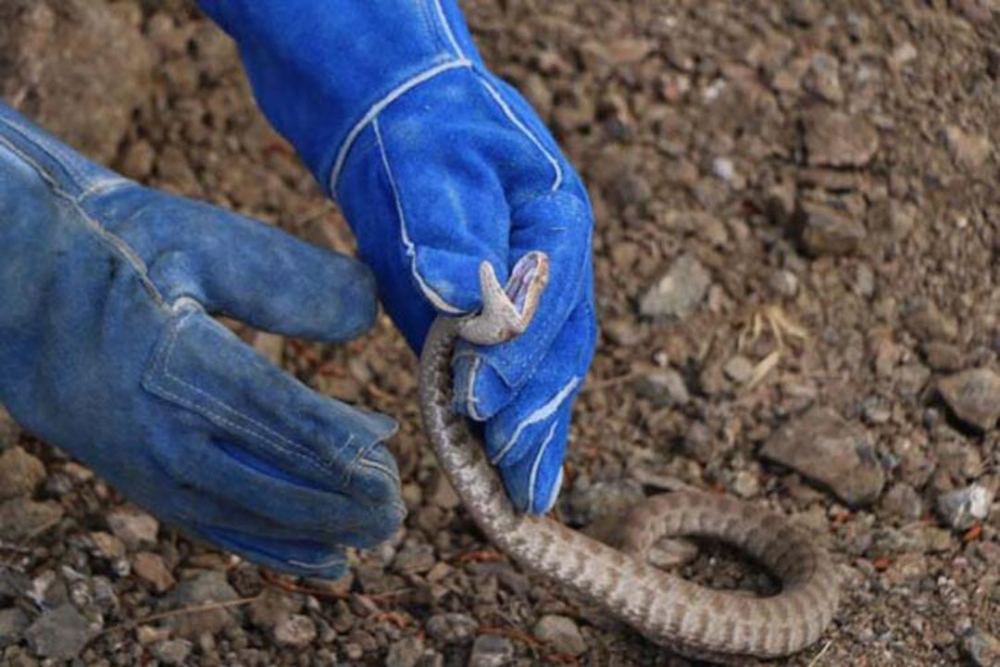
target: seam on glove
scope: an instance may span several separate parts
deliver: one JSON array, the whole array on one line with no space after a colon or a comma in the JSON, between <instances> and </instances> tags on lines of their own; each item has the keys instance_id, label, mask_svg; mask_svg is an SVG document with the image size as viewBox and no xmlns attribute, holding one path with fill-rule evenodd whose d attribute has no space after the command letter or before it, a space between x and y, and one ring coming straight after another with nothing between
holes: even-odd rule
<instances>
[{"instance_id":1,"label":"seam on glove","mask_svg":"<svg viewBox=\"0 0 1000 667\"><path fill-rule=\"evenodd\" d=\"M535 487L539 468L548 447L553 440L558 422L554 422L548 432L537 453L530 472L528 491L528 501L526 511L531 512L534 506Z\"/></svg>"},{"instance_id":2,"label":"seam on glove","mask_svg":"<svg viewBox=\"0 0 1000 667\"><path fill-rule=\"evenodd\" d=\"M435 9L440 23L452 47L454 48L456 56L461 59L465 59L466 57L460 46L448 21L445 13L441 4L441 0L434 0Z\"/></svg>"},{"instance_id":3,"label":"seam on glove","mask_svg":"<svg viewBox=\"0 0 1000 667\"><path fill-rule=\"evenodd\" d=\"M372 122L374 133L379 150L383 167L390 184L393 195L401 233L401 239L404 245L406 254L410 261L410 271L416 283L427 299L439 310L449 314L461 314L463 311L450 304L432 289L424 280L416 268L416 247L409 235L407 228L406 219L399 191L389 161L376 117Z\"/></svg>"},{"instance_id":4,"label":"seam on glove","mask_svg":"<svg viewBox=\"0 0 1000 667\"><path fill-rule=\"evenodd\" d=\"M356 139L364 129L368 125L391 103L413 88L447 71L462 67L471 69L473 65L472 61L464 58L456 60L449 60L421 72L404 81L372 105L359 121L351 128L339 150L329 180L329 189L335 199L338 181L348 154Z\"/></svg>"},{"instance_id":5,"label":"seam on glove","mask_svg":"<svg viewBox=\"0 0 1000 667\"><path fill-rule=\"evenodd\" d=\"M0 143L32 168L49 187L53 194L66 205L70 206L83 223L85 227L89 229L122 260L133 269L146 290L158 306L163 306L165 300L148 275L148 270L144 262L123 239L105 229L103 225L89 215L76 199L62 188L52 175L30 156L21 150L6 137L0 136ZM17 127L4 120L0 119L5 124L55 160L54 156L22 133Z\"/></svg>"},{"instance_id":6,"label":"seam on glove","mask_svg":"<svg viewBox=\"0 0 1000 667\"><path fill-rule=\"evenodd\" d=\"M555 170L555 177L551 188L553 192L558 190L563 180L562 169L556 157L546 149L540 140L517 116L498 91L487 79L485 75L474 69L473 71L477 78L513 125L533 143Z\"/></svg>"},{"instance_id":7,"label":"seam on glove","mask_svg":"<svg viewBox=\"0 0 1000 667\"><path fill-rule=\"evenodd\" d=\"M157 352L144 379L144 385L156 394L168 399L194 412L208 417L218 425L229 428L252 438L260 440L284 453L295 457L325 472L330 471L331 467L327 462L310 452L300 444L288 439L252 418L195 386L172 374L169 369L171 356L183 324L191 317L200 311L200 308L191 310L177 319L171 326L169 337ZM205 399L206 403L198 404L168 389L160 380L161 376L178 383ZM233 419L245 420L247 424L239 423Z\"/></svg>"},{"instance_id":8,"label":"seam on glove","mask_svg":"<svg viewBox=\"0 0 1000 667\"><path fill-rule=\"evenodd\" d=\"M563 402L581 382L580 376L574 376L554 397L519 423L510 439L498 453L491 458L492 465L498 465L514 446L525 429L529 426L544 420L554 414Z\"/></svg>"}]
</instances>

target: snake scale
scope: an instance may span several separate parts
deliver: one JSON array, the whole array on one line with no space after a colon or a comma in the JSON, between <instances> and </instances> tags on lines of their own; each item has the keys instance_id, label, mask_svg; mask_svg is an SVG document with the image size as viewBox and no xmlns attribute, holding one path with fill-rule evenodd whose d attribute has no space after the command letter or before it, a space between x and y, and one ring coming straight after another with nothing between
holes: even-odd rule
<instances>
[{"instance_id":1,"label":"snake scale","mask_svg":"<svg viewBox=\"0 0 1000 667\"><path fill-rule=\"evenodd\" d=\"M420 408L437 460L479 528L492 542L524 567L555 582L599 606L657 644L685 657L734 664L753 658L773 658L792 654L819 640L838 607L838 576L827 554L804 532L781 516L723 496L691 492L674 493L651 497L632 511L625 525L622 552L577 532L548 517L520 514L511 504L499 478L463 418L453 410L450 361L463 321L441 317L434 322L423 349L419 373ZM645 553L664 536L706 537L733 545L754 558L781 581L782 590L774 596L760 598L706 588L667 573L647 563ZM481 274L486 316L500 289L495 280ZM508 302L524 303L525 299L507 287ZM532 282L515 270L521 292ZM536 286L538 292L544 284L544 278ZM537 293L527 300L537 302Z\"/></svg>"}]
</instances>

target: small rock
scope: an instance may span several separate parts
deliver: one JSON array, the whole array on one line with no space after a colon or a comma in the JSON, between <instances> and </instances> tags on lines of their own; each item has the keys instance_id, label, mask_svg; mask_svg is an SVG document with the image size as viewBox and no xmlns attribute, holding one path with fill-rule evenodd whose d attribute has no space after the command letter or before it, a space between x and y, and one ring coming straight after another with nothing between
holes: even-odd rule
<instances>
[{"instance_id":1,"label":"small rock","mask_svg":"<svg viewBox=\"0 0 1000 667\"><path fill-rule=\"evenodd\" d=\"M761 456L782 464L826 486L845 502L854 507L870 504L879 496L884 484L884 473L871 443L864 429L843 419L832 410L817 406L795 420L787 423L770 439L761 451Z\"/></svg>"},{"instance_id":2,"label":"small rock","mask_svg":"<svg viewBox=\"0 0 1000 667\"><path fill-rule=\"evenodd\" d=\"M668 569L688 564L692 562L697 558L699 551L698 547L693 541L683 538L668 538L658 540L647 554L647 562L662 569Z\"/></svg>"},{"instance_id":3,"label":"small rock","mask_svg":"<svg viewBox=\"0 0 1000 667\"><path fill-rule=\"evenodd\" d=\"M921 349L928 366L932 369L939 372L956 372L962 367L963 361L962 351L956 346L946 343L932 341L924 344Z\"/></svg>"},{"instance_id":4,"label":"small rock","mask_svg":"<svg viewBox=\"0 0 1000 667\"><path fill-rule=\"evenodd\" d=\"M555 651L573 656L579 656L587 650L586 644L575 621L567 617L559 615L545 615L537 622L533 629L533 634L540 640L549 644Z\"/></svg>"},{"instance_id":5,"label":"small rock","mask_svg":"<svg viewBox=\"0 0 1000 667\"><path fill-rule=\"evenodd\" d=\"M90 539L97 555L108 560L114 560L124 558L126 554L126 548L123 542L113 535L102 531L98 531L90 534Z\"/></svg>"},{"instance_id":6,"label":"small rock","mask_svg":"<svg viewBox=\"0 0 1000 667\"><path fill-rule=\"evenodd\" d=\"M945 137L948 148L956 164L960 167L974 171L983 167L990 156L992 149L989 137L984 134L967 133L955 126L949 126L945 132Z\"/></svg>"},{"instance_id":7,"label":"small rock","mask_svg":"<svg viewBox=\"0 0 1000 667\"><path fill-rule=\"evenodd\" d=\"M499 635L483 634L475 639L467 667L503 667L509 664L514 656L514 647L512 641Z\"/></svg>"},{"instance_id":8,"label":"small rock","mask_svg":"<svg viewBox=\"0 0 1000 667\"><path fill-rule=\"evenodd\" d=\"M225 603L238 599L238 593L229 585L224 572L213 570L202 570L191 578L181 581L165 601L166 608L172 610L207 605L211 603ZM212 635L233 624L233 611L225 606L201 611L188 613L167 619L165 624L173 629L178 636L194 640L204 633Z\"/></svg>"},{"instance_id":9,"label":"small rock","mask_svg":"<svg viewBox=\"0 0 1000 667\"><path fill-rule=\"evenodd\" d=\"M433 547L429 544L420 542L408 542L395 556L392 563L392 569L399 574L415 574L427 572L434 566L437 561Z\"/></svg>"},{"instance_id":10,"label":"small rock","mask_svg":"<svg viewBox=\"0 0 1000 667\"><path fill-rule=\"evenodd\" d=\"M433 505L448 510L456 508L462 503L456 492L444 473L439 469L435 469L427 488L427 501Z\"/></svg>"},{"instance_id":11,"label":"small rock","mask_svg":"<svg viewBox=\"0 0 1000 667\"><path fill-rule=\"evenodd\" d=\"M296 614L290 616L275 626L274 635L278 644L297 648L302 648L312 643L317 638L317 629L313 620L305 615Z\"/></svg>"},{"instance_id":12,"label":"small rock","mask_svg":"<svg viewBox=\"0 0 1000 667\"><path fill-rule=\"evenodd\" d=\"M843 255L856 252L868 234L864 225L838 210L820 203L807 201L802 203L800 213L802 242L807 250L816 255Z\"/></svg>"},{"instance_id":13,"label":"small rock","mask_svg":"<svg viewBox=\"0 0 1000 667\"><path fill-rule=\"evenodd\" d=\"M157 593L162 593L173 587L176 581L160 555L150 552L139 552L132 558L132 569L135 574L150 584Z\"/></svg>"},{"instance_id":14,"label":"small rock","mask_svg":"<svg viewBox=\"0 0 1000 667\"><path fill-rule=\"evenodd\" d=\"M723 372L729 379L737 384L745 384L753 376L754 370L754 364L748 359L741 355L735 355L726 361L723 367Z\"/></svg>"},{"instance_id":15,"label":"small rock","mask_svg":"<svg viewBox=\"0 0 1000 667\"><path fill-rule=\"evenodd\" d=\"M1000 416L1000 376L988 369L981 368L960 372L942 379L938 384L938 389L942 397L958 419L983 431L993 430Z\"/></svg>"},{"instance_id":16,"label":"small rock","mask_svg":"<svg viewBox=\"0 0 1000 667\"><path fill-rule=\"evenodd\" d=\"M892 486L882 499L881 506L889 515L897 516L907 520L916 521L923 515L923 502L918 492L909 484L901 482Z\"/></svg>"},{"instance_id":17,"label":"small rock","mask_svg":"<svg viewBox=\"0 0 1000 667\"><path fill-rule=\"evenodd\" d=\"M426 623L426 631L431 638L442 643L460 643L468 641L473 637L478 626L477 622L472 616L462 613L445 613L432 615Z\"/></svg>"},{"instance_id":18,"label":"small rock","mask_svg":"<svg viewBox=\"0 0 1000 667\"><path fill-rule=\"evenodd\" d=\"M31 649L40 657L67 660L75 658L95 633L91 625L72 604L66 603L39 616L24 633Z\"/></svg>"},{"instance_id":19,"label":"small rock","mask_svg":"<svg viewBox=\"0 0 1000 667\"><path fill-rule=\"evenodd\" d=\"M126 508L117 508L109 513L106 520L111 531L129 547L133 549L145 545L156 543L159 525L156 519L149 515L134 509Z\"/></svg>"},{"instance_id":20,"label":"small rock","mask_svg":"<svg viewBox=\"0 0 1000 667\"><path fill-rule=\"evenodd\" d=\"M46 474L45 467L41 461L17 445L3 451L0 455L0 500L5 500L19 496L30 496Z\"/></svg>"},{"instance_id":21,"label":"small rock","mask_svg":"<svg viewBox=\"0 0 1000 667\"><path fill-rule=\"evenodd\" d=\"M0 609L0 652L9 645L19 642L29 624L29 619L23 611L16 607L5 609Z\"/></svg>"},{"instance_id":22,"label":"small rock","mask_svg":"<svg viewBox=\"0 0 1000 667\"><path fill-rule=\"evenodd\" d=\"M938 512L948 525L957 530L962 531L967 530L980 521L984 520L988 516L993 494L986 488L976 483L968 487L956 490L940 495L937 500L937 508Z\"/></svg>"},{"instance_id":23,"label":"small rock","mask_svg":"<svg viewBox=\"0 0 1000 667\"><path fill-rule=\"evenodd\" d=\"M926 300L921 300L910 307L904 318L904 322L908 330L921 341L952 341L958 336L958 322L942 313L934 302Z\"/></svg>"},{"instance_id":24,"label":"small rock","mask_svg":"<svg viewBox=\"0 0 1000 667\"><path fill-rule=\"evenodd\" d=\"M567 497L567 512L574 524L588 525L605 516L623 516L633 507L644 500L645 495L641 484L631 479L623 479L615 481L597 482L585 486L581 484L574 485Z\"/></svg>"},{"instance_id":25,"label":"small rock","mask_svg":"<svg viewBox=\"0 0 1000 667\"><path fill-rule=\"evenodd\" d=\"M1000 663L1000 640L980 628L973 628L963 639L963 648L965 652L975 665L982 667L993 667Z\"/></svg>"},{"instance_id":26,"label":"small rock","mask_svg":"<svg viewBox=\"0 0 1000 667\"><path fill-rule=\"evenodd\" d=\"M732 484L733 491L741 498L751 498L757 495L760 491L760 483L759 476L752 471L748 470L739 470L734 477Z\"/></svg>"},{"instance_id":27,"label":"small rock","mask_svg":"<svg viewBox=\"0 0 1000 667\"><path fill-rule=\"evenodd\" d=\"M182 639L171 639L156 643L150 649L151 655L162 663L169 665L181 665L186 661L192 650L193 646L192 642Z\"/></svg>"},{"instance_id":28,"label":"small rock","mask_svg":"<svg viewBox=\"0 0 1000 667\"><path fill-rule=\"evenodd\" d=\"M20 430L9 413L4 406L0 403L0 452L14 445L17 441L20 434Z\"/></svg>"},{"instance_id":29,"label":"small rock","mask_svg":"<svg viewBox=\"0 0 1000 667\"><path fill-rule=\"evenodd\" d=\"M395 642L390 647L385 662L385 667L416 667L423 654L424 648L423 642L419 637L413 636L409 636Z\"/></svg>"},{"instance_id":30,"label":"small rock","mask_svg":"<svg viewBox=\"0 0 1000 667\"><path fill-rule=\"evenodd\" d=\"M805 143L809 163L818 166L847 167L860 167L869 163L879 150L879 136L875 127L864 118L826 109L816 109L804 119Z\"/></svg>"},{"instance_id":31,"label":"small rock","mask_svg":"<svg viewBox=\"0 0 1000 667\"><path fill-rule=\"evenodd\" d=\"M773 273L769 279L768 284L773 291L780 296L787 298L792 298L796 296L799 286L799 282L797 276L789 270L778 270Z\"/></svg>"},{"instance_id":32,"label":"small rock","mask_svg":"<svg viewBox=\"0 0 1000 667\"><path fill-rule=\"evenodd\" d=\"M666 275L648 290L640 300L640 313L647 317L666 317L682 319L692 314L701 303L711 284L711 274L692 254L684 254L675 261Z\"/></svg>"},{"instance_id":33,"label":"small rock","mask_svg":"<svg viewBox=\"0 0 1000 667\"><path fill-rule=\"evenodd\" d=\"M57 502L35 502L22 497L18 497L0 503L0 539L12 542L19 542L32 536L36 536L44 532L59 522L63 515L63 508Z\"/></svg>"},{"instance_id":34,"label":"small rock","mask_svg":"<svg viewBox=\"0 0 1000 667\"><path fill-rule=\"evenodd\" d=\"M682 406L687 404L690 400L690 395L683 377L677 371L670 369L651 368L643 372L631 382L631 386L639 396L649 399L655 407Z\"/></svg>"},{"instance_id":35,"label":"small rock","mask_svg":"<svg viewBox=\"0 0 1000 667\"><path fill-rule=\"evenodd\" d=\"M805 89L817 96L831 103L838 103L844 100L844 93L839 76L839 64L836 58L829 53L819 52L812 57L809 68L803 78L802 84Z\"/></svg>"},{"instance_id":36,"label":"small rock","mask_svg":"<svg viewBox=\"0 0 1000 667\"><path fill-rule=\"evenodd\" d=\"M301 611L303 606L303 599L301 595L282 591L276 588L268 588L250 605L250 617L252 622L259 627L272 628L291 616Z\"/></svg>"}]
</instances>

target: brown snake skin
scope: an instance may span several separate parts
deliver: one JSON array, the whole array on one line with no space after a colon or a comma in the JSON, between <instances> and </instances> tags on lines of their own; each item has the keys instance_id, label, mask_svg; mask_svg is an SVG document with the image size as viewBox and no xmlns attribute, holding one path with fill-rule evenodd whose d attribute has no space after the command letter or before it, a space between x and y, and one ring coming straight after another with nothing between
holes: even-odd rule
<instances>
[{"instance_id":1,"label":"brown snake skin","mask_svg":"<svg viewBox=\"0 0 1000 667\"><path fill-rule=\"evenodd\" d=\"M545 576L603 608L656 643L687 657L735 664L751 658L772 658L792 654L819 640L838 607L838 576L828 556L809 536L782 517L726 497L685 491L652 497L632 511L625 529L625 551L618 551L546 517L518 514L513 508L498 477L462 417L452 411L451 360L456 335L454 319L437 318L425 344L421 360L419 384L422 416L437 458L475 522L491 541L524 567ZM645 553L661 536L705 536L734 545L756 559L782 582L782 591L773 597L758 598L706 588L671 575L646 563Z\"/></svg>"}]
</instances>

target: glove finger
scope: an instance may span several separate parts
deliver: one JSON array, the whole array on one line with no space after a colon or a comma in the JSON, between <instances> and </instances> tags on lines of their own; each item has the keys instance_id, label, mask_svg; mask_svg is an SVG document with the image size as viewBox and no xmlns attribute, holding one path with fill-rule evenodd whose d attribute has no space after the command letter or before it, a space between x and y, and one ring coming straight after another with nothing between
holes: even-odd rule
<instances>
[{"instance_id":1,"label":"glove finger","mask_svg":"<svg viewBox=\"0 0 1000 667\"><path fill-rule=\"evenodd\" d=\"M272 537L245 533L219 527L201 526L194 531L194 535L250 561L287 574L319 578L336 579L343 575L348 567L346 555L344 548L306 540L285 540Z\"/></svg>"},{"instance_id":2,"label":"glove finger","mask_svg":"<svg viewBox=\"0 0 1000 667\"><path fill-rule=\"evenodd\" d=\"M369 329L378 313L374 279L369 270L356 260L298 239L283 231L214 206L136 187L129 198L121 192L114 193L115 214L103 217L111 222L109 229L123 238L146 263L150 278L170 304L184 297L195 299L211 312L225 313L258 328L300 338L328 341L346 341ZM89 206L100 208L100 198ZM135 211L120 210L134 206Z\"/></svg>"},{"instance_id":3,"label":"glove finger","mask_svg":"<svg viewBox=\"0 0 1000 667\"><path fill-rule=\"evenodd\" d=\"M454 365L456 410L476 420L489 419L510 403L551 349L574 309L592 300L591 225L590 208L578 196L559 191L534 200L515 212L511 241L511 261L515 262L532 250L542 250L550 258L550 277L533 319L522 335L508 342L492 346L477 346L464 342L459 344Z\"/></svg>"},{"instance_id":4,"label":"glove finger","mask_svg":"<svg viewBox=\"0 0 1000 667\"><path fill-rule=\"evenodd\" d=\"M558 490L558 472L565 449L573 401L581 386L596 343L596 324L588 301L575 311L531 380L509 405L499 412L486 426L486 449L491 461L500 471L508 491L518 508L526 511L543 512L549 508Z\"/></svg>"},{"instance_id":5,"label":"glove finger","mask_svg":"<svg viewBox=\"0 0 1000 667\"><path fill-rule=\"evenodd\" d=\"M187 527L209 526L282 540L307 540L328 545L332 544L366 548L388 539L398 528L405 514L405 507L400 501L390 500L382 504L364 504L347 495L308 485L246 452L229 438L210 433L188 431L166 448L159 448L153 460L163 478L171 481L175 486L169 497L160 500L157 507L167 518Z\"/></svg>"},{"instance_id":6,"label":"glove finger","mask_svg":"<svg viewBox=\"0 0 1000 667\"><path fill-rule=\"evenodd\" d=\"M399 479L394 460L381 443L395 432L395 422L386 416L365 411L317 394L270 363L195 306L187 305L171 319L154 351L150 365L143 377L143 388L175 406L179 417L190 415L191 426L208 420L250 458L262 462L262 470L279 470L299 484L349 496L360 504L380 505L399 501Z\"/></svg>"}]
</instances>

